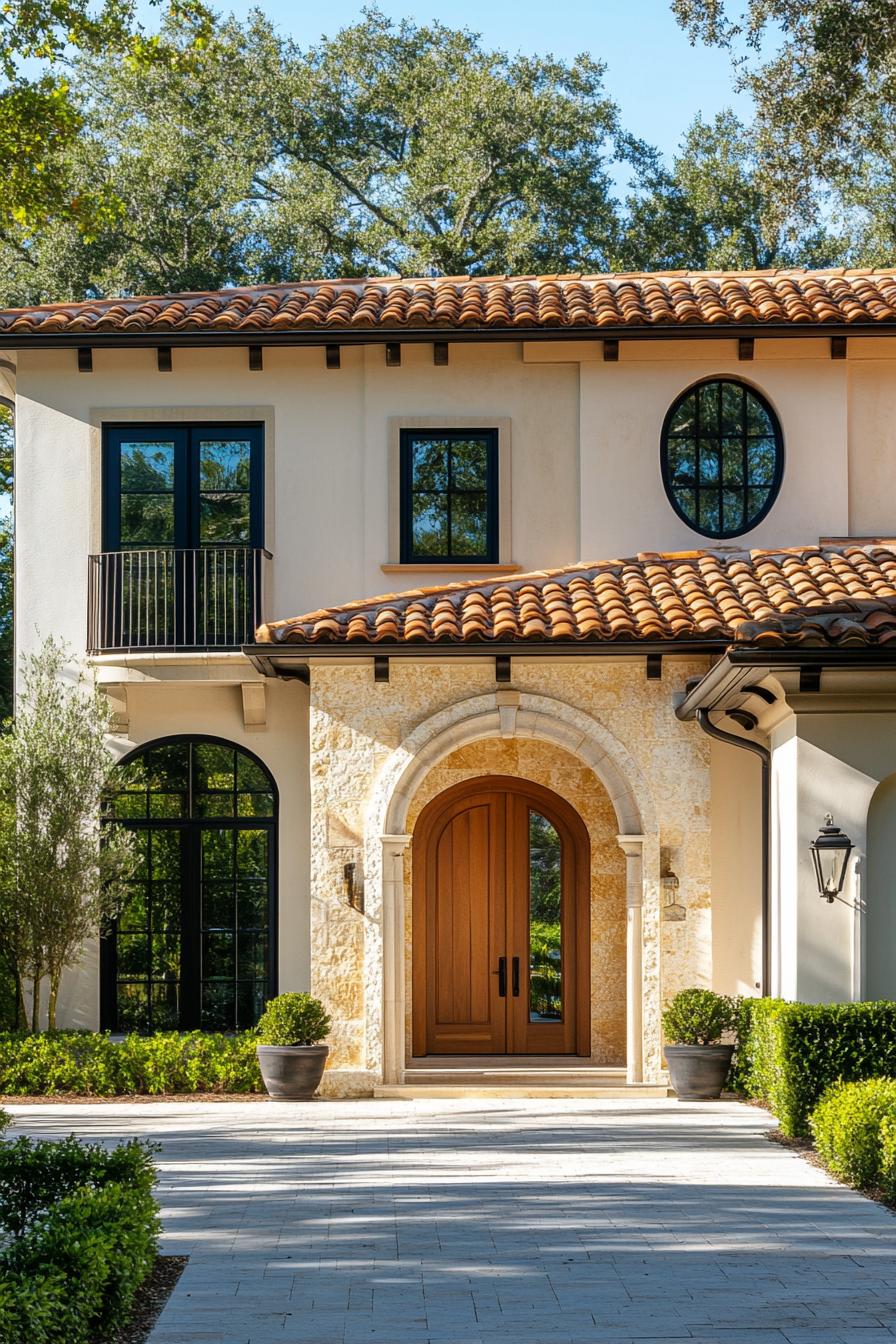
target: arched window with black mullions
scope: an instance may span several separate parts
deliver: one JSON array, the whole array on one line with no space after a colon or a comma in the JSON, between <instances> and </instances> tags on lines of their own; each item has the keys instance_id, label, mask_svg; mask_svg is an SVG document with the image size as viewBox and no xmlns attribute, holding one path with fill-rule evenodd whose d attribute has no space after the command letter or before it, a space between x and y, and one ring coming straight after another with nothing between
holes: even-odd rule
<instances>
[{"instance_id":1,"label":"arched window with black mullions","mask_svg":"<svg viewBox=\"0 0 896 1344\"><path fill-rule=\"evenodd\" d=\"M135 834L138 861L117 915L104 932L101 947L101 1025L113 1031L205 1030L232 1031L253 1027L275 986L277 790L270 772L254 755L231 743L215 738L178 736L150 743L124 758L106 798L104 821L125 826Z\"/></svg>"},{"instance_id":2,"label":"arched window with black mullions","mask_svg":"<svg viewBox=\"0 0 896 1344\"><path fill-rule=\"evenodd\" d=\"M777 496L783 476L784 448L780 423L771 405L755 388L731 378L715 378L702 381L686 390L672 405L664 421L661 442L661 464L665 491L674 510L690 528L708 538L723 539L736 537L756 527L769 512Z\"/></svg>"}]
</instances>

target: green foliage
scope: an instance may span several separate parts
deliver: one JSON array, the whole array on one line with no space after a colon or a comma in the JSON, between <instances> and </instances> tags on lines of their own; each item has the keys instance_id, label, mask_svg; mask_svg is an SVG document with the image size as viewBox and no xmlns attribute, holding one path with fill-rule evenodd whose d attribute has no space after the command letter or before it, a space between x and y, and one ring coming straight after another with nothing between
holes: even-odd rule
<instances>
[{"instance_id":1,"label":"green foliage","mask_svg":"<svg viewBox=\"0 0 896 1344\"><path fill-rule=\"evenodd\" d=\"M59 1143L37 1142L24 1138L0 1146L0 1228L8 1239L0 1254L0 1344L17 1344L26 1337L30 1344L84 1344L110 1335L127 1322L134 1294L152 1267L157 1249L159 1218L152 1192L155 1180L150 1147L135 1141L112 1150L67 1139Z\"/></svg>"},{"instance_id":2,"label":"green foliage","mask_svg":"<svg viewBox=\"0 0 896 1344\"><path fill-rule=\"evenodd\" d=\"M657 160L642 176L628 202L629 212L618 261L627 269L761 269L799 265L824 267L841 262L843 241L830 236L820 222L821 203L816 192L802 201L800 211L792 211L777 179L764 170L754 130L743 125L731 110L724 110L708 123L698 116L688 130L670 170Z\"/></svg>"},{"instance_id":3,"label":"green foliage","mask_svg":"<svg viewBox=\"0 0 896 1344\"><path fill-rule=\"evenodd\" d=\"M126 1186L135 1193L151 1194L156 1182L150 1150L144 1142L133 1140L111 1149L98 1145L84 1144L71 1136L58 1142L35 1141L26 1137L0 1144L0 1225L14 1237L21 1237L43 1210L86 1185L98 1188L114 1183Z\"/></svg>"},{"instance_id":4,"label":"green foliage","mask_svg":"<svg viewBox=\"0 0 896 1344\"><path fill-rule=\"evenodd\" d=\"M31 1027L35 1030L41 1026L41 981L49 979L48 1027L55 1027L55 1010L61 976L105 918L115 910L134 862L134 837L121 827L98 828L99 806L116 764L105 743L110 709L102 689L70 666L68 651L50 638L36 654L22 658L22 689L15 718L0 742L0 945L22 979L30 980L32 993Z\"/></svg>"},{"instance_id":5,"label":"green foliage","mask_svg":"<svg viewBox=\"0 0 896 1344\"><path fill-rule=\"evenodd\" d=\"M880 1154L879 1187L888 1200L896 1203L896 1115L889 1114L881 1119L879 1131Z\"/></svg>"},{"instance_id":6,"label":"green foliage","mask_svg":"<svg viewBox=\"0 0 896 1344\"><path fill-rule=\"evenodd\" d=\"M881 1126L885 1119L896 1125L896 1079L873 1078L862 1082L838 1083L827 1091L810 1115L809 1124L817 1152L824 1163L836 1177L862 1189L880 1188L883 1157Z\"/></svg>"},{"instance_id":7,"label":"green foliage","mask_svg":"<svg viewBox=\"0 0 896 1344\"><path fill-rule=\"evenodd\" d=\"M740 1042L735 1069L735 1085L749 1095L763 1101L777 1116L782 1132L790 1137L809 1135L809 1116L827 1089L839 1081L850 1082L883 1077L896 1077L896 1002L886 1001L861 1003L812 1005L769 999L744 1000L741 1006Z\"/></svg>"},{"instance_id":8,"label":"green foliage","mask_svg":"<svg viewBox=\"0 0 896 1344\"><path fill-rule=\"evenodd\" d=\"M264 1091L254 1053L257 1039L253 1031L232 1036L212 1033L163 1033L152 1036L129 1035L118 1041L105 1034L66 1031L38 1034L11 1033L0 1035L0 1093L7 1095L110 1095L208 1092L247 1093Z\"/></svg>"},{"instance_id":9,"label":"green foliage","mask_svg":"<svg viewBox=\"0 0 896 1344\"><path fill-rule=\"evenodd\" d=\"M260 1044L280 1046L311 1046L320 1043L330 1030L331 1020L319 1000L306 993L284 993L271 1000L267 1005L257 1025L257 1039Z\"/></svg>"},{"instance_id":10,"label":"green foliage","mask_svg":"<svg viewBox=\"0 0 896 1344\"><path fill-rule=\"evenodd\" d=\"M73 183L68 158L82 127L82 113L68 77L73 53L113 52L135 71L159 64L184 66L185 57L204 43L210 28L210 14L198 0L169 0L163 5L172 26L184 36L176 45L162 37L148 35L136 21L137 0L104 0L98 5L88 0L9 0L3 6L0 47L0 156L5 165L3 198L0 207L0 237L14 231L26 237L52 219L72 220L86 233L115 212L115 199L106 192ZM151 0L152 4L162 6L164 0Z\"/></svg>"},{"instance_id":11,"label":"green foliage","mask_svg":"<svg viewBox=\"0 0 896 1344\"><path fill-rule=\"evenodd\" d=\"M302 50L257 10L243 27L232 20L219 26L198 57L181 70L162 63L135 71L112 53L77 60L73 74L85 127L69 153L68 172L85 196L101 192L121 206L86 237L72 220L55 221L40 239L21 239L0 256L0 290L18 301L83 297L96 292L158 292L324 275L477 273L607 269L619 249L620 219L611 178L614 162L627 162L636 176L648 151L620 128L617 109L603 90L603 67L583 54L570 63L489 50L470 31L393 21L373 8L357 23ZM179 34L169 26L166 40L176 47Z\"/></svg>"},{"instance_id":12,"label":"green foliage","mask_svg":"<svg viewBox=\"0 0 896 1344\"><path fill-rule=\"evenodd\" d=\"M691 38L730 49L736 86L752 95L756 110L756 141L764 179L774 184L785 211L797 217L813 199L821 182L830 206L847 231L849 260L857 265L892 264L896 235L894 216L896 169L893 128L896 111L896 8L890 0L673 0L672 10Z\"/></svg>"},{"instance_id":13,"label":"green foliage","mask_svg":"<svg viewBox=\"0 0 896 1344\"><path fill-rule=\"evenodd\" d=\"M733 999L702 988L692 988L678 992L667 1005L662 1015L663 1030L669 1044L700 1045L718 1044L726 1032L733 1030L737 1019L737 1005Z\"/></svg>"},{"instance_id":14,"label":"green foliage","mask_svg":"<svg viewBox=\"0 0 896 1344\"><path fill-rule=\"evenodd\" d=\"M12 1124L12 1116L7 1112L0 1109L0 1135Z\"/></svg>"}]
</instances>

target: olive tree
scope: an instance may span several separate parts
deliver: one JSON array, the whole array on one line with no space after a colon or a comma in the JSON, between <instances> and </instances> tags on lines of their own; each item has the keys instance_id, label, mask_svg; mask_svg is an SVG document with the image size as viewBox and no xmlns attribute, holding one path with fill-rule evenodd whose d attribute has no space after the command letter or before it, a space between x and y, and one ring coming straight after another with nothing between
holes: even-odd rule
<instances>
[{"instance_id":1,"label":"olive tree","mask_svg":"<svg viewBox=\"0 0 896 1344\"><path fill-rule=\"evenodd\" d=\"M131 835L119 827L100 827L100 806L115 763L105 741L110 708L102 691L71 665L67 648L50 638L36 653L23 657L16 715L0 741L0 938L14 961L22 991L31 986L30 1027L40 1030L43 982L48 984L47 1025L54 1030L59 989L63 971L77 960L85 942L116 909L134 861Z\"/></svg>"}]
</instances>

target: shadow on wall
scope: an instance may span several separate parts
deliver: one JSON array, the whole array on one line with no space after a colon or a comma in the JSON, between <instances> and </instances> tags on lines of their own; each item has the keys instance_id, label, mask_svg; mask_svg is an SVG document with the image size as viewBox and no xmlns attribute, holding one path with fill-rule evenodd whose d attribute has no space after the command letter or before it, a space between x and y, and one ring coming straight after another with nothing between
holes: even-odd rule
<instances>
[{"instance_id":1,"label":"shadow on wall","mask_svg":"<svg viewBox=\"0 0 896 1344\"><path fill-rule=\"evenodd\" d=\"M879 783L869 806L867 834L867 880L866 884L864 953L865 979L863 997L869 1000L896 998L896 772Z\"/></svg>"}]
</instances>

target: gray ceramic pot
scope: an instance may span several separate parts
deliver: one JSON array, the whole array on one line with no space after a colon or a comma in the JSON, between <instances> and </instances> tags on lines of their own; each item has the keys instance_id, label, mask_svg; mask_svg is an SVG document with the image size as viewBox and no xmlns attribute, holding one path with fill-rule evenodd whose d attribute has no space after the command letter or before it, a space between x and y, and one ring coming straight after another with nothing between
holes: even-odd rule
<instances>
[{"instance_id":1,"label":"gray ceramic pot","mask_svg":"<svg viewBox=\"0 0 896 1344\"><path fill-rule=\"evenodd\" d=\"M282 1046L260 1045L255 1047L260 1069L267 1092L272 1098L306 1100L312 1098L321 1081L330 1048L326 1045L308 1046Z\"/></svg>"},{"instance_id":2,"label":"gray ceramic pot","mask_svg":"<svg viewBox=\"0 0 896 1344\"><path fill-rule=\"evenodd\" d=\"M733 1044L721 1045L673 1045L665 1047L665 1054L669 1069L671 1081L679 1100L713 1100L719 1098L729 1070L734 1049Z\"/></svg>"}]
</instances>

